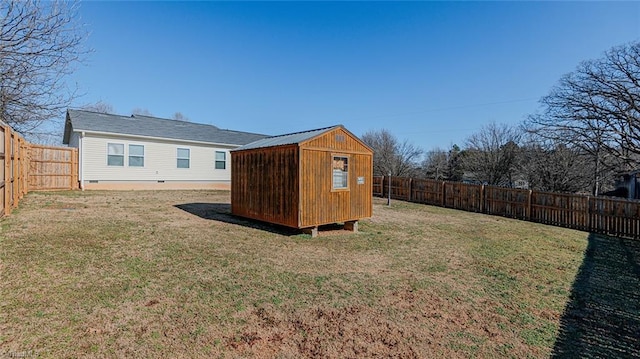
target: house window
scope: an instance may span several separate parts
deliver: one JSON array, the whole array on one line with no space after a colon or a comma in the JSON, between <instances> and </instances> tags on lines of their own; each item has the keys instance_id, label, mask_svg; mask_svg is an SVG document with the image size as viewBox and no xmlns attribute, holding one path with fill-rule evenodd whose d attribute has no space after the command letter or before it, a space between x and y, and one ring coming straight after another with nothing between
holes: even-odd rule
<instances>
[{"instance_id":1,"label":"house window","mask_svg":"<svg viewBox=\"0 0 640 359\"><path fill-rule=\"evenodd\" d=\"M134 145L130 144L129 147L129 152L128 165L132 167L144 167L144 146L142 145Z\"/></svg>"},{"instance_id":2,"label":"house window","mask_svg":"<svg viewBox=\"0 0 640 359\"><path fill-rule=\"evenodd\" d=\"M224 170L226 167L226 153L222 151L216 151L215 154L215 169L220 169Z\"/></svg>"},{"instance_id":3,"label":"house window","mask_svg":"<svg viewBox=\"0 0 640 359\"><path fill-rule=\"evenodd\" d=\"M177 168L189 168L190 166L190 149L186 148L178 148L177 151Z\"/></svg>"},{"instance_id":4,"label":"house window","mask_svg":"<svg viewBox=\"0 0 640 359\"><path fill-rule=\"evenodd\" d=\"M332 166L333 174L333 189L344 189L348 188L348 157L342 156L333 156Z\"/></svg>"},{"instance_id":5,"label":"house window","mask_svg":"<svg viewBox=\"0 0 640 359\"><path fill-rule=\"evenodd\" d=\"M108 151L107 166L124 166L124 144L108 143Z\"/></svg>"}]
</instances>

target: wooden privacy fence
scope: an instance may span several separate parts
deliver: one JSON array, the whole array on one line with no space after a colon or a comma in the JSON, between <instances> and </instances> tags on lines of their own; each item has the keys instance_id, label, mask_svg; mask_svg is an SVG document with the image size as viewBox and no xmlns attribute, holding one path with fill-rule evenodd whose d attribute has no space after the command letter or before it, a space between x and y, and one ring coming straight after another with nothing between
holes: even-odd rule
<instances>
[{"instance_id":1,"label":"wooden privacy fence","mask_svg":"<svg viewBox=\"0 0 640 359\"><path fill-rule=\"evenodd\" d=\"M555 193L472 184L397 177L392 177L390 184L388 176L375 176L373 182L373 195L387 198L391 190L391 198L413 202L513 218L591 232L636 239L640 238L640 201L572 194Z\"/></svg>"},{"instance_id":2,"label":"wooden privacy fence","mask_svg":"<svg viewBox=\"0 0 640 359\"><path fill-rule=\"evenodd\" d=\"M0 187L1 185L0 196L2 199L2 208L0 212L0 217L8 214L17 206L19 201L28 191L27 181L28 161L27 155L28 145L24 138L11 129L8 125L0 122L0 150L2 150L0 157L3 161L3 165L0 170Z\"/></svg>"},{"instance_id":3,"label":"wooden privacy fence","mask_svg":"<svg viewBox=\"0 0 640 359\"><path fill-rule=\"evenodd\" d=\"M78 153L76 148L52 147L30 144L29 149L29 190L69 190L78 189Z\"/></svg>"},{"instance_id":4,"label":"wooden privacy fence","mask_svg":"<svg viewBox=\"0 0 640 359\"><path fill-rule=\"evenodd\" d=\"M34 190L67 190L78 189L78 156L77 149L70 148L42 146L31 144L9 126L0 121L0 158L4 164L0 168L0 197L2 204L0 211L0 217L11 213L12 209L16 207L25 194Z\"/></svg>"}]
</instances>

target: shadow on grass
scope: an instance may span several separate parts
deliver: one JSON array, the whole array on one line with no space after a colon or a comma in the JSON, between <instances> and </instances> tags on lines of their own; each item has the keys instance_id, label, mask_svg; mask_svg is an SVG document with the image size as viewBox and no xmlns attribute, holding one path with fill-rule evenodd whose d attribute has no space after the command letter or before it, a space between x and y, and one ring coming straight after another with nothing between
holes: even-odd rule
<instances>
[{"instance_id":1,"label":"shadow on grass","mask_svg":"<svg viewBox=\"0 0 640 359\"><path fill-rule=\"evenodd\" d=\"M227 223L234 224L287 236L299 235L303 232L301 230L278 225L245 218L231 214L231 205L227 203L187 203L175 205L175 207L187 212L205 219L219 221ZM337 225L325 225L318 228L319 232L339 230L343 230L343 226Z\"/></svg>"},{"instance_id":2,"label":"shadow on grass","mask_svg":"<svg viewBox=\"0 0 640 359\"><path fill-rule=\"evenodd\" d=\"M560 324L559 334L554 347L553 358L615 358L640 357L640 241L617 238L594 234L589 234L588 245L583 262L573 285L570 300L565 309Z\"/></svg>"},{"instance_id":3,"label":"shadow on grass","mask_svg":"<svg viewBox=\"0 0 640 359\"><path fill-rule=\"evenodd\" d=\"M301 231L294 229L264 222L256 221L231 214L231 205L228 203L187 203L183 204L175 205L175 207L204 219L219 221L223 222L261 230L287 236L297 235L301 233Z\"/></svg>"}]
</instances>

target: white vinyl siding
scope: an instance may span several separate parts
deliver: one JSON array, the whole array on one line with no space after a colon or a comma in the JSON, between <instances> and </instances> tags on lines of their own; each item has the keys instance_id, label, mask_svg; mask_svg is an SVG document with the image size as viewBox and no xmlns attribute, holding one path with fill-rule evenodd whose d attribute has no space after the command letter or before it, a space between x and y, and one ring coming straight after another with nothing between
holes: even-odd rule
<instances>
[{"instance_id":1,"label":"white vinyl siding","mask_svg":"<svg viewBox=\"0 0 640 359\"><path fill-rule=\"evenodd\" d=\"M107 143L107 166L124 166L124 144L118 143Z\"/></svg>"},{"instance_id":2,"label":"white vinyl siding","mask_svg":"<svg viewBox=\"0 0 640 359\"><path fill-rule=\"evenodd\" d=\"M139 145L129 144L129 150L128 165L131 167L144 167L144 147L143 145Z\"/></svg>"},{"instance_id":3,"label":"white vinyl siding","mask_svg":"<svg viewBox=\"0 0 640 359\"><path fill-rule=\"evenodd\" d=\"M177 148L177 168L190 168L190 149L186 148Z\"/></svg>"},{"instance_id":4,"label":"white vinyl siding","mask_svg":"<svg viewBox=\"0 0 640 359\"><path fill-rule=\"evenodd\" d=\"M223 147L219 145L197 144L179 141L143 139L135 137L97 135L86 133L82 140L83 154L83 172L85 181L91 180L121 182L140 181L221 182L230 181L230 166L227 162L225 170L216 170L213 162L216 151L228 152L234 146ZM144 167L128 166L108 166L105 159L108 143L122 143L128 151L130 144L144 146ZM177 168L177 148L189 148L189 169ZM131 152L126 152L127 157Z\"/></svg>"},{"instance_id":5,"label":"white vinyl siding","mask_svg":"<svg viewBox=\"0 0 640 359\"><path fill-rule=\"evenodd\" d=\"M222 151L216 151L215 154L215 169L219 170L223 170L226 169L226 152Z\"/></svg>"}]
</instances>

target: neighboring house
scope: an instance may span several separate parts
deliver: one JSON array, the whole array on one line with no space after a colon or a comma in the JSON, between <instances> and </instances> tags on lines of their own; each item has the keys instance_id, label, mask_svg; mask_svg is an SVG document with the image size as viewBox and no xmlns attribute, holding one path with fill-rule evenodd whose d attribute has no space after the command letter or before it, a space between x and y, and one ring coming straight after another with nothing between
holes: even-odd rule
<instances>
[{"instance_id":1,"label":"neighboring house","mask_svg":"<svg viewBox=\"0 0 640 359\"><path fill-rule=\"evenodd\" d=\"M229 189L231 177L230 150L268 136L259 134L219 129L215 126L139 115L124 116L69 109L66 116L63 143L78 148L79 158L78 178L82 189Z\"/></svg>"},{"instance_id":2,"label":"neighboring house","mask_svg":"<svg viewBox=\"0 0 640 359\"><path fill-rule=\"evenodd\" d=\"M619 174L619 175L616 181L616 188L615 190L603 193L603 195L607 196L611 196L620 197L628 199L640 199L640 170L635 170L637 171L633 171Z\"/></svg>"}]
</instances>

